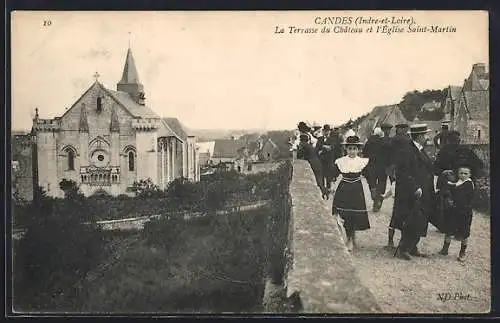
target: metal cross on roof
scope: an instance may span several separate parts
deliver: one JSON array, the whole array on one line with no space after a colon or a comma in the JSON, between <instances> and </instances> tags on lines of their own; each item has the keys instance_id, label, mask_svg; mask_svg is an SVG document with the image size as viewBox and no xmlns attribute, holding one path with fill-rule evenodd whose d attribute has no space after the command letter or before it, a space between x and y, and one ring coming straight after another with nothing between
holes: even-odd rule
<instances>
[{"instance_id":1,"label":"metal cross on roof","mask_svg":"<svg viewBox=\"0 0 500 323\"><path fill-rule=\"evenodd\" d=\"M94 75L95 80L97 81L99 77L100 76L98 72L97 71Z\"/></svg>"}]
</instances>

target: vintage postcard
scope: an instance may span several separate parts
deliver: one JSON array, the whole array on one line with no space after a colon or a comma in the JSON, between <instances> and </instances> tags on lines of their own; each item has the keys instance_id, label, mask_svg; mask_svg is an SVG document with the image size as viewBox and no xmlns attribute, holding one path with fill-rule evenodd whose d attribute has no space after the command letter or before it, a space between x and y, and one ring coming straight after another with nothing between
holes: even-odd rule
<instances>
[{"instance_id":1,"label":"vintage postcard","mask_svg":"<svg viewBox=\"0 0 500 323\"><path fill-rule=\"evenodd\" d=\"M184 313L213 314L402 314L487 313L491 310L490 156L488 12L484 11L153 11L145 12L14 11L11 15L11 101L12 123L10 170L12 178L12 313L25 315L74 314L135 314L176 315Z\"/></svg>"}]
</instances>

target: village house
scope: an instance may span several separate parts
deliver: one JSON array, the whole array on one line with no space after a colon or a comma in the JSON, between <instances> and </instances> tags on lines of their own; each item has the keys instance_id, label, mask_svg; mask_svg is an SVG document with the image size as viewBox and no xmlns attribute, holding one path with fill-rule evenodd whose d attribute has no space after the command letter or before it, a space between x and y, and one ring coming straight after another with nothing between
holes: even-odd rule
<instances>
[{"instance_id":1,"label":"village house","mask_svg":"<svg viewBox=\"0 0 500 323\"><path fill-rule=\"evenodd\" d=\"M362 141L366 141L370 135L372 135L374 129L384 123L389 123L393 125L393 127L391 130L390 136L394 136L396 130L395 125L402 123L408 123L408 122L401 111L398 105L396 104L392 105L376 106L363 120L359 125L357 133Z\"/></svg>"},{"instance_id":2,"label":"village house","mask_svg":"<svg viewBox=\"0 0 500 323\"><path fill-rule=\"evenodd\" d=\"M226 169L235 169L235 165L236 161L241 159L241 150L245 145L245 141L240 140L226 139L219 139L215 141L213 154L212 159L214 165L220 164L224 164L231 165Z\"/></svg>"},{"instance_id":3,"label":"village house","mask_svg":"<svg viewBox=\"0 0 500 323\"><path fill-rule=\"evenodd\" d=\"M147 106L143 84L140 82L131 49L127 52L121 80L117 83L116 90L111 90L99 82L97 72L94 82L69 109L60 116L52 119L40 118L38 108L33 121L32 133L34 140L37 164L34 181L44 189L49 196L62 197L63 193L58 186L62 179L72 180L78 183L84 195L103 194L119 195L130 192L134 182L149 179L162 189L167 188L168 184L176 178L183 177L193 181L199 180L200 173L196 137L187 134L178 120L174 118L162 118Z\"/></svg>"},{"instance_id":4,"label":"village house","mask_svg":"<svg viewBox=\"0 0 500 323\"><path fill-rule=\"evenodd\" d=\"M460 132L463 143L489 143L489 73L485 64L481 63L473 64L472 70L466 80L457 95L455 87L452 94L451 86L448 95L450 103L450 114L451 128ZM452 99L455 95L455 100Z\"/></svg>"},{"instance_id":5,"label":"village house","mask_svg":"<svg viewBox=\"0 0 500 323\"><path fill-rule=\"evenodd\" d=\"M214 150L215 142L216 141L207 141L205 142L197 142L197 145L199 153L199 161L200 167L208 166L212 164L213 163L212 158Z\"/></svg>"},{"instance_id":6,"label":"village house","mask_svg":"<svg viewBox=\"0 0 500 323\"><path fill-rule=\"evenodd\" d=\"M280 150L276 143L270 138L268 138L264 143L260 151L260 159L263 161L272 161L278 158L280 153Z\"/></svg>"}]
</instances>

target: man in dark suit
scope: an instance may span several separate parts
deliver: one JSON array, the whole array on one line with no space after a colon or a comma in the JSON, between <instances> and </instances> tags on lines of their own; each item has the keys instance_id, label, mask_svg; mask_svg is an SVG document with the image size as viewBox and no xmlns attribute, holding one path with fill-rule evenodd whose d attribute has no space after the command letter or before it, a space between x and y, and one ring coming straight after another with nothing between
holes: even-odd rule
<instances>
[{"instance_id":1,"label":"man in dark suit","mask_svg":"<svg viewBox=\"0 0 500 323\"><path fill-rule=\"evenodd\" d=\"M426 256L419 251L417 246L421 237L425 237L427 233L428 221L435 211L435 199L433 167L433 163L424 150L424 145L428 138L428 134L429 130L426 124L417 124L410 127L410 135L412 140L407 149L403 149L399 151L399 157L396 167L396 181L397 185L394 204L394 211L402 219L400 229L402 233L402 237L396 253L396 257L407 260L411 260L411 256L420 257Z\"/></svg>"},{"instance_id":2,"label":"man in dark suit","mask_svg":"<svg viewBox=\"0 0 500 323\"><path fill-rule=\"evenodd\" d=\"M387 170L387 174L392 182L396 182L395 184L397 188L398 182L396 176L396 166L400 155L400 151L410 148L411 139L408 133L409 129L409 125L405 123L395 125L396 130L396 134L392 139L389 154L389 166ZM389 226L388 233L388 243L386 249L392 251L395 249L394 240L395 229L401 230L401 226L402 220L398 213L394 212L394 207L393 210Z\"/></svg>"},{"instance_id":3,"label":"man in dark suit","mask_svg":"<svg viewBox=\"0 0 500 323\"><path fill-rule=\"evenodd\" d=\"M442 121L441 126L441 131L434 137L433 141L436 148L439 149L443 147L448 144L449 140L449 121L444 120L446 121Z\"/></svg>"},{"instance_id":4,"label":"man in dark suit","mask_svg":"<svg viewBox=\"0 0 500 323\"><path fill-rule=\"evenodd\" d=\"M382 139L384 135L383 131L378 127L376 127L372 135L367 140L363 148L363 157L370 158L366 169L367 171L367 182L370 189L371 195L373 202L373 211L378 212L381 206L381 200L379 197L386 191L384 186L384 192L380 193L380 188L378 187L387 183L382 183L385 176L386 178L385 169L386 165L385 161L386 157L384 154L384 145Z\"/></svg>"}]
</instances>

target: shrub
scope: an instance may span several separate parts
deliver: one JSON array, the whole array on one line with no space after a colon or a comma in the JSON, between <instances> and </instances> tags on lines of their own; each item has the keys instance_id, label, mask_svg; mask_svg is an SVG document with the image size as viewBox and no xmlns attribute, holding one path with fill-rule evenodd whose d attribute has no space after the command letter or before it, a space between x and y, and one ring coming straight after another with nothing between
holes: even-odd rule
<instances>
[{"instance_id":1,"label":"shrub","mask_svg":"<svg viewBox=\"0 0 500 323\"><path fill-rule=\"evenodd\" d=\"M164 197L164 192L160 189L158 185L154 184L150 178L146 179L148 180L140 180L139 182L135 181L133 184L132 189L138 197Z\"/></svg>"},{"instance_id":2,"label":"shrub","mask_svg":"<svg viewBox=\"0 0 500 323\"><path fill-rule=\"evenodd\" d=\"M82 196L71 183L63 183L63 187L67 190L66 198L60 202L48 197L41 191L25 213L29 215L26 219L26 233L14 250L14 305L17 310L55 310L56 306L54 296L71 291L74 284L86 274L96 263L99 259L102 251L102 231L94 224L87 225L82 223L86 218L85 202Z\"/></svg>"},{"instance_id":3,"label":"shrub","mask_svg":"<svg viewBox=\"0 0 500 323\"><path fill-rule=\"evenodd\" d=\"M490 214L491 210L490 189L490 177L483 177L475 180L476 186L475 197L473 203L473 208L478 211Z\"/></svg>"}]
</instances>

